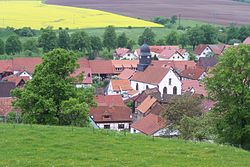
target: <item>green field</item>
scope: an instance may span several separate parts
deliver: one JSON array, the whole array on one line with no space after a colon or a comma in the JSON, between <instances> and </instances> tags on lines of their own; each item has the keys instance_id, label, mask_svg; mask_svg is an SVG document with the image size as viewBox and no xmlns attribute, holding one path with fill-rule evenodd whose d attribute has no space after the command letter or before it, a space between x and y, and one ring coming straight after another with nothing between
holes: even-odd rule
<instances>
[{"instance_id":1,"label":"green field","mask_svg":"<svg viewBox=\"0 0 250 167\"><path fill-rule=\"evenodd\" d=\"M189 142L175 139L161 139L136 135L117 133L109 131L93 130L90 128L74 128L72 132L72 127L61 127L29 125L12 125L0 124L0 166L16 167L37 166L70 166L103 167L107 166L114 167L126 166L141 167L160 167L173 166L194 167L198 166L203 167L209 166L210 167L247 167L250 163L250 152L249 152L232 147L213 144Z\"/></svg>"}]
</instances>

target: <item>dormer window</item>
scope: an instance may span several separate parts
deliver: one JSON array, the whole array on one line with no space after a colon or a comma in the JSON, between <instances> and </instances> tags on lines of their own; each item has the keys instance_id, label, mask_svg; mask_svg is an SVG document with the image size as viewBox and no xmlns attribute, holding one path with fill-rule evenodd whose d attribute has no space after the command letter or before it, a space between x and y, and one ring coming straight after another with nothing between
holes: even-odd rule
<instances>
[{"instance_id":1,"label":"dormer window","mask_svg":"<svg viewBox=\"0 0 250 167\"><path fill-rule=\"evenodd\" d=\"M107 115L102 116L107 119L110 118L110 117L111 116Z\"/></svg>"}]
</instances>

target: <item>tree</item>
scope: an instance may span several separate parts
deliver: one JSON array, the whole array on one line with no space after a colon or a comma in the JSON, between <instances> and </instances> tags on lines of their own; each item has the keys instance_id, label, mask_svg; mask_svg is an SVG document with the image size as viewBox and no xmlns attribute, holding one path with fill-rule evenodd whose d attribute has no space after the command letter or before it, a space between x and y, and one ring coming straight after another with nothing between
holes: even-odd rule
<instances>
[{"instance_id":1,"label":"tree","mask_svg":"<svg viewBox=\"0 0 250 167\"><path fill-rule=\"evenodd\" d=\"M227 29L227 42L228 42L232 39L238 39L239 33L239 28L234 24L230 24L229 28L228 26Z\"/></svg>"},{"instance_id":2,"label":"tree","mask_svg":"<svg viewBox=\"0 0 250 167\"><path fill-rule=\"evenodd\" d=\"M65 49L68 50L70 49L70 35L69 35L67 30L60 29L59 31L58 40L58 44L59 48Z\"/></svg>"},{"instance_id":3,"label":"tree","mask_svg":"<svg viewBox=\"0 0 250 167\"><path fill-rule=\"evenodd\" d=\"M77 57L74 53L61 49L57 49L48 53L43 56L43 62L36 67L32 80L26 83L24 89L16 89L11 93L16 99L14 103L14 106L22 110L22 118L24 123L32 123L54 125L69 125L73 124L79 126L83 126L88 121L87 114L90 107L94 106L93 96L94 94L93 89L78 89L73 85L75 79L69 76L78 68L77 61Z\"/></svg>"},{"instance_id":4,"label":"tree","mask_svg":"<svg viewBox=\"0 0 250 167\"><path fill-rule=\"evenodd\" d=\"M145 42L149 45L154 45L155 43L155 38L156 34L153 32L151 28L146 28L142 34L140 37L139 35L138 44L141 45Z\"/></svg>"},{"instance_id":5,"label":"tree","mask_svg":"<svg viewBox=\"0 0 250 167\"><path fill-rule=\"evenodd\" d=\"M218 65L213 69L211 73L211 77L206 80L206 86L209 92L209 95L217 102L213 112L215 112L218 118L220 118L216 126L217 133L219 137L219 142L227 143L247 149L250 149L250 83L250 46L239 45L238 47L233 47L224 52L223 56L220 57Z\"/></svg>"},{"instance_id":6,"label":"tree","mask_svg":"<svg viewBox=\"0 0 250 167\"><path fill-rule=\"evenodd\" d=\"M91 43L90 39L88 35L85 31L80 31L82 32L76 32L71 35L71 48L76 51L85 52L90 52L91 48Z\"/></svg>"},{"instance_id":7,"label":"tree","mask_svg":"<svg viewBox=\"0 0 250 167\"><path fill-rule=\"evenodd\" d=\"M5 50L5 46L4 41L0 39L0 55L4 54Z\"/></svg>"},{"instance_id":8,"label":"tree","mask_svg":"<svg viewBox=\"0 0 250 167\"><path fill-rule=\"evenodd\" d=\"M203 42L204 40L204 31L200 29L201 28L197 26L195 27L194 27L188 30L187 33L188 40L190 45L192 45L194 51L196 45L197 45Z\"/></svg>"},{"instance_id":9,"label":"tree","mask_svg":"<svg viewBox=\"0 0 250 167\"><path fill-rule=\"evenodd\" d=\"M5 51L8 55L12 54L13 55L17 53L20 53L22 50L22 46L21 42L17 36L10 36L6 41L5 47Z\"/></svg>"},{"instance_id":10,"label":"tree","mask_svg":"<svg viewBox=\"0 0 250 167\"><path fill-rule=\"evenodd\" d=\"M43 48L43 52L47 53L47 52L51 51L57 47L57 40L58 42L55 31L53 31L52 27L48 27L44 29L42 29L41 35L38 39L38 45Z\"/></svg>"},{"instance_id":11,"label":"tree","mask_svg":"<svg viewBox=\"0 0 250 167\"><path fill-rule=\"evenodd\" d=\"M90 36L91 46L92 53L89 57L89 59L93 60L94 59L99 55L99 51L103 50L102 49L102 43L101 39L97 36Z\"/></svg>"},{"instance_id":12,"label":"tree","mask_svg":"<svg viewBox=\"0 0 250 167\"><path fill-rule=\"evenodd\" d=\"M158 39L160 40L156 41L156 45L161 46L165 45L166 44L165 39Z\"/></svg>"},{"instance_id":13,"label":"tree","mask_svg":"<svg viewBox=\"0 0 250 167\"><path fill-rule=\"evenodd\" d=\"M105 30L103 37L103 42L104 48L105 46L108 50L109 52L111 49L115 49L117 46L117 39L115 29L113 26L108 26Z\"/></svg>"},{"instance_id":14,"label":"tree","mask_svg":"<svg viewBox=\"0 0 250 167\"><path fill-rule=\"evenodd\" d=\"M246 26L241 26L239 30L238 38L240 41L244 41L246 38L250 36L250 28L249 28Z\"/></svg>"},{"instance_id":15,"label":"tree","mask_svg":"<svg viewBox=\"0 0 250 167\"><path fill-rule=\"evenodd\" d=\"M213 27L215 26L210 25L206 24L208 25L203 25L199 28L203 31L203 35L204 35L202 43L207 44L212 44L217 43L218 37L218 32L217 28Z\"/></svg>"},{"instance_id":16,"label":"tree","mask_svg":"<svg viewBox=\"0 0 250 167\"><path fill-rule=\"evenodd\" d=\"M118 47L119 47L123 48L127 46L128 40L128 39L125 33L122 33L122 34L118 36L117 41L117 43Z\"/></svg>"},{"instance_id":17,"label":"tree","mask_svg":"<svg viewBox=\"0 0 250 167\"><path fill-rule=\"evenodd\" d=\"M131 50L132 50L135 44L136 44L134 40L129 40L126 47L127 48Z\"/></svg>"},{"instance_id":18,"label":"tree","mask_svg":"<svg viewBox=\"0 0 250 167\"><path fill-rule=\"evenodd\" d=\"M25 51L29 51L37 53L38 52L37 41L34 39L29 39L23 43L23 50Z\"/></svg>"},{"instance_id":19,"label":"tree","mask_svg":"<svg viewBox=\"0 0 250 167\"><path fill-rule=\"evenodd\" d=\"M176 24L177 18L177 17L178 16L175 15L171 16L170 21L171 24Z\"/></svg>"},{"instance_id":20,"label":"tree","mask_svg":"<svg viewBox=\"0 0 250 167\"><path fill-rule=\"evenodd\" d=\"M178 45L179 37L177 32L175 31L171 31L167 37L166 38L166 44L169 45Z\"/></svg>"},{"instance_id":21,"label":"tree","mask_svg":"<svg viewBox=\"0 0 250 167\"><path fill-rule=\"evenodd\" d=\"M156 16L158 17L154 17L152 21L156 23L164 25L170 22L170 19L167 18L163 16Z\"/></svg>"},{"instance_id":22,"label":"tree","mask_svg":"<svg viewBox=\"0 0 250 167\"><path fill-rule=\"evenodd\" d=\"M184 48L188 45L189 41L188 37L186 33L181 33L183 34L180 34L179 38L179 42L178 42L182 47L183 48Z\"/></svg>"}]
</instances>

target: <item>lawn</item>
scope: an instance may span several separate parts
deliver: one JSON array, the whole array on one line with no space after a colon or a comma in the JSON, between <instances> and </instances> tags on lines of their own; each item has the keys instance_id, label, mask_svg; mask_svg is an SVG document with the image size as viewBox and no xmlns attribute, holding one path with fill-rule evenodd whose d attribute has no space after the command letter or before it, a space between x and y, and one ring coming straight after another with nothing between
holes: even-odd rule
<instances>
[{"instance_id":1,"label":"lawn","mask_svg":"<svg viewBox=\"0 0 250 167\"><path fill-rule=\"evenodd\" d=\"M48 5L43 3L39 1L21 1L23 0L15 1L4 1L0 0L0 17L0 27L6 27L8 26L17 28L26 27L31 27L35 29L39 29L43 27L52 26L55 28L63 27L67 27L72 29L83 28L94 28L105 27L109 25L113 25L117 27L126 27L130 26L137 27L162 27L161 25L146 21L129 17L119 15L107 12L102 11L83 8L71 7L55 5Z\"/></svg>"},{"instance_id":2,"label":"lawn","mask_svg":"<svg viewBox=\"0 0 250 167\"><path fill-rule=\"evenodd\" d=\"M250 152L227 146L218 145L214 144L189 142L175 139L162 139L147 137L140 135L134 135L107 131L93 130L90 128L76 128L66 127L41 126L33 125L18 125L14 127L13 125L0 124L0 166L18 166L22 167L31 166L84 166L103 167L107 166L114 167L126 166L141 167L181 166L185 167L190 166L194 167L198 166L203 167L209 166L214 167L240 167L249 166L250 162Z\"/></svg>"}]
</instances>

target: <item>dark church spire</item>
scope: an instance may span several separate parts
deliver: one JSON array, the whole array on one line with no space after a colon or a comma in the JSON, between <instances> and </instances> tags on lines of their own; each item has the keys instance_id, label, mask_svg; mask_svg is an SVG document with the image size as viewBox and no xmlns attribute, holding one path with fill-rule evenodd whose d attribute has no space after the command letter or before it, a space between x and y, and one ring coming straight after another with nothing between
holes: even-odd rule
<instances>
[{"instance_id":1,"label":"dark church spire","mask_svg":"<svg viewBox=\"0 0 250 167\"><path fill-rule=\"evenodd\" d=\"M145 41L144 44L141 46L140 51L139 60L139 64L137 66L137 70L140 71L144 71L151 63L151 55L149 46L148 46Z\"/></svg>"}]
</instances>

